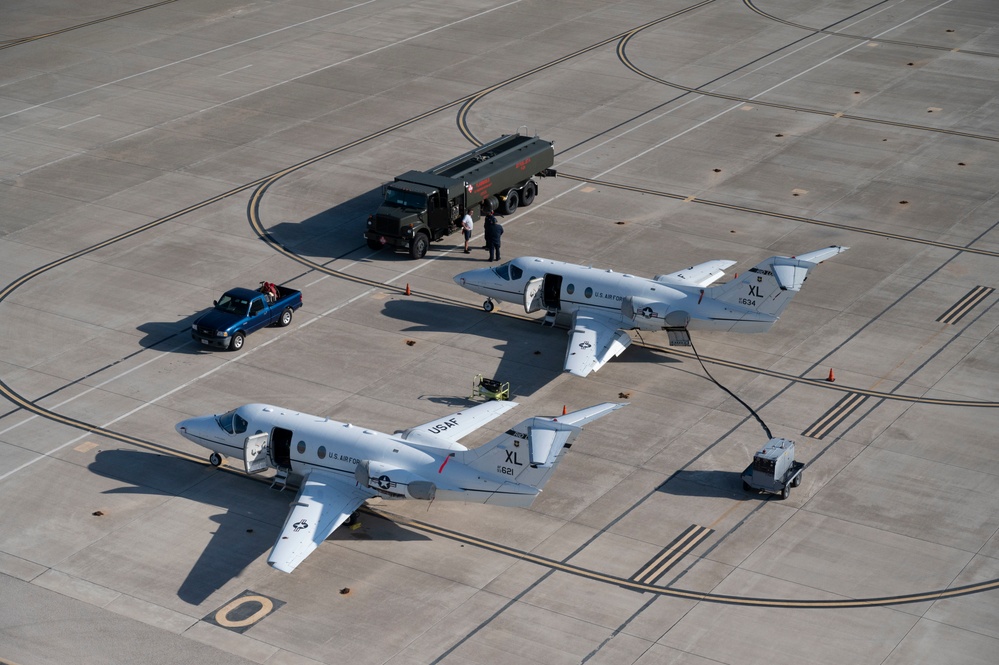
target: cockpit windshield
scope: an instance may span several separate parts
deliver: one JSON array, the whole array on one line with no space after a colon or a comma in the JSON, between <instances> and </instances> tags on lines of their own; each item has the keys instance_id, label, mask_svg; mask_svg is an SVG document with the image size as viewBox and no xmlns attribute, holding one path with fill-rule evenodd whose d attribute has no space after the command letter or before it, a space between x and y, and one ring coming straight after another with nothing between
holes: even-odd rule
<instances>
[{"instance_id":1,"label":"cockpit windshield","mask_svg":"<svg viewBox=\"0 0 999 665\"><path fill-rule=\"evenodd\" d=\"M423 210L427 208L427 198L425 194L406 191L390 187L385 190L385 203L401 207L412 208Z\"/></svg>"},{"instance_id":2,"label":"cockpit windshield","mask_svg":"<svg viewBox=\"0 0 999 665\"><path fill-rule=\"evenodd\" d=\"M247 421L237 414L235 409L224 414L215 417L217 423L223 430L229 434L239 434L245 432L248 425Z\"/></svg>"},{"instance_id":3,"label":"cockpit windshield","mask_svg":"<svg viewBox=\"0 0 999 665\"><path fill-rule=\"evenodd\" d=\"M509 262L491 269L495 274L504 280L509 281L517 281L523 276L523 270L511 262Z\"/></svg>"},{"instance_id":4,"label":"cockpit windshield","mask_svg":"<svg viewBox=\"0 0 999 665\"><path fill-rule=\"evenodd\" d=\"M216 304L216 308L230 314L244 315L248 312L249 301L242 298L234 298L227 294L222 296Z\"/></svg>"}]
</instances>

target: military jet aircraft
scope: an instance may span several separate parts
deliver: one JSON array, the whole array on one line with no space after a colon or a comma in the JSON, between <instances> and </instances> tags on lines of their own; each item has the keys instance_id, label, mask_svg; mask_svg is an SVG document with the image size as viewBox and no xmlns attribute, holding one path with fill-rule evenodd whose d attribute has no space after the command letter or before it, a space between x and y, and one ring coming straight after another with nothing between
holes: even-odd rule
<instances>
[{"instance_id":1,"label":"military jet aircraft","mask_svg":"<svg viewBox=\"0 0 999 665\"><path fill-rule=\"evenodd\" d=\"M226 456L240 457L248 475L276 467L279 483L294 473L302 478L300 489L267 562L277 569L290 573L369 498L435 500L456 500L505 506L527 507L539 495L561 458L561 454L577 438L583 426L621 407L626 403L605 403L555 417L531 417L482 446L469 450L457 441L517 405L508 401L490 401L391 435L337 421L264 404L247 404L223 414L186 419L175 426L178 434L213 451L208 460L218 467Z\"/></svg>"},{"instance_id":2,"label":"military jet aircraft","mask_svg":"<svg viewBox=\"0 0 999 665\"><path fill-rule=\"evenodd\" d=\"M831 246L794 257L773 256L751 268L733 281L711 287L735 261L713 260L669 274L657 275L651 279L536 257L520 257L496 267L472 270L458 274L453 280L460 286L487 297L482 307L488 312L493 311L496 300L522 304L528 313L546 309L545 323L554 325L559 314L571 314L570 339L564 365L565 372L584 377L624 351L632 340L627 330L667 330L672 344L689 344L688 329L755 333L769 330L804 282L809 270L824 260L849 249L841 246Z\"/></svg>"}]
</instances>

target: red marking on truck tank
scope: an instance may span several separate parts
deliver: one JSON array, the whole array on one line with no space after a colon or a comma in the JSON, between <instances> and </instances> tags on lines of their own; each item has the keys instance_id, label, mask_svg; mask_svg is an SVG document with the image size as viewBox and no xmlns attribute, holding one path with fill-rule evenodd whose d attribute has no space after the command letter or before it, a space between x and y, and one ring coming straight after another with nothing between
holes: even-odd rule
<instances>
[{"instance_id":1,"label":"red marking on truck tank","mask_svg":"<svg viewBox=\"0 0 999 665\"><path fill-rule=\"evenodd\" d=\"M475 184L475 192L484 198L487 195L489 187L491 186L491 178L487 178Z\"/></svg>"},{"instance_id":2,"label":"red marking on truck tank","mask_svg":"<svg viewBox=\"0 0 999 665\"><path fill-rule=\"evenodd\" d=\"M527 166L531 162L531 158L528 158L516 163L515 167L520 170L526 170Z\"/></svg>"}]
</instances>

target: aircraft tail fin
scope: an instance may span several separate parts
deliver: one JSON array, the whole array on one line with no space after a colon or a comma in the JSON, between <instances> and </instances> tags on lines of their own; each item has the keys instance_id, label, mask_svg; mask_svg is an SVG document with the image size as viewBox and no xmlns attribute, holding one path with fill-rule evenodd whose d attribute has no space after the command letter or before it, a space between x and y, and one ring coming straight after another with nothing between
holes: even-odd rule
<instances>
[{"instance_id":1,"label":"aircraft tail fin","mask_svg":"<svg viewBox=\"0 0 999 665\"><path fill-rule=\"evenodd\" d=\"M746 319L752 319L754 312L761 322L774 323L806 280L808 272L819 263L848 249L840 246L832 246L794 257L774 256L763 261L733 281L706 289L704 295L732 306L737 310L748 310Z\"/></svg>"},{"instance_id":2,"label":"aircraft tail fin","mask_svg":"<svg viewBox=\"0 0 999 665\"><path fill-rule=\"evenodd\" d=\"M534 417L523 421L486 444L462 453L464 463L473 468L492 475L500 474L511 482L532 487L540 490L546 484L561 458L563 452L570 447L581 431L582 426L626 405L622 403L605 403L556 417Z\"/></svg>"}]
</instances>

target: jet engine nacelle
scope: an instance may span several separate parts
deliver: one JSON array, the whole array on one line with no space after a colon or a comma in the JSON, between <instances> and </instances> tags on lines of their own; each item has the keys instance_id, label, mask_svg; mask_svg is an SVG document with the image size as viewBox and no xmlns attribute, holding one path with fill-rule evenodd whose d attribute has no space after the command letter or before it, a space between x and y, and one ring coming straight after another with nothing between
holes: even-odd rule
<instances>
[{"instance_id":1,"label":"jet engine nacelle","mask_svg":"<svg viewBox=\"0 0 999 665\"><path fill-rule=\"evenodd\" d=\"M634 321L639 328L649 330L659 330L669 327L677 327L667 321L668 312L670 308L668 304L641 297L629 296L623 299L621 309L624 316Z\"/></svg>"},{"instance_id":2,"label":"jet engine nacelle","mask_svg":"<svg viewBox=\"0 0 999 665\"><path fill-rule=\"evenodd\" d=\"M355 469L355 478L360 485L374 489L387 498L409 498L421 500L434 500L436 493L436 485L420 476L408 470L392 466L378 461L362 460Z\"/></svg>"}]
</instances>

